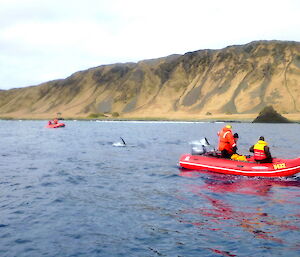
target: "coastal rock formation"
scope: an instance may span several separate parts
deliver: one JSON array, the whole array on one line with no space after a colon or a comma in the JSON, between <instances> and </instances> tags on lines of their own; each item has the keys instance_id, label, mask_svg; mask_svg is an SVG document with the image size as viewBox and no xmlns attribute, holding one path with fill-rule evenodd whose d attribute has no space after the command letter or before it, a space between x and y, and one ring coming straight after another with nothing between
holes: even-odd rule
<instances>
[{"instance_id":1,"label":"coastal rock formation","mask_svg":"<svg viewBox=\"0 0 300 257\"><path fill-rule=\"evenodd\" d=\"M123 117L182 117L186 115L190 117L199 117L199 115L246 114L256 114L266 106L273 105L280 113L300 113L300 43L296 42L268 41L258 41L243 45L231 46L218 50L202 50L150 60L144 60L137 63L129 63L104 65L75 73L65 79L56 80L29 87L0 91L0 117L52 117L54 113L61 112L65 117L87 117L91 115L113 115Z\"/></svg>"},{"instance_id":2,"label":"coastal rock formation","mask_svg":"<svg viewBox=\"0 0 300 257\"><path fill-rule=\"evenodd\" d=\"M257 118L253 120L253 123L290 123L291 121L281 115L271 106L267 106L260 112Z\"/></svg>"}]
</instances>

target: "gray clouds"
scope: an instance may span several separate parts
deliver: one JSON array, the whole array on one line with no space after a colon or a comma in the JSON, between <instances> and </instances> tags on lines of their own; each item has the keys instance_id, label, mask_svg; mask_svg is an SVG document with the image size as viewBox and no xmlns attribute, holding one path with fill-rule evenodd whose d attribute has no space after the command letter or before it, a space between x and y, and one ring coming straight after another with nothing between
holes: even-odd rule
<instances>
[{"instance_id":1,"label":"gray clouds","mask_svg":"<svg viewBox=\"0 0 300 257\"><path fill-rule=\"evenodd\" d=\"M0 89L33 85L50 80L67 77L77 71L99 65L118 62L137 61L144 59L161 57L172 54L182 54L189 51L211 48L220 48L235 44L243 44L255 40L268 40L275 39L300 41L298 30L300 24L298 20L299 4L296 0L255 0L251 1L229 0L213 0L209 1L195 0L180 1L176 0L154 0L150 1L134 0L88 0L84 1L68 0L0 0Z\"/></svg>"}]
</instances>

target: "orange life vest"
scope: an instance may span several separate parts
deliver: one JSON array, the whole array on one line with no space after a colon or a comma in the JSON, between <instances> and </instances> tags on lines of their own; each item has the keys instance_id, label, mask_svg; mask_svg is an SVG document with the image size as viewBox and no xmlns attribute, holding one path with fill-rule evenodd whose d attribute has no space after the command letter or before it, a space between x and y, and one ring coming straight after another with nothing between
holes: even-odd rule
<instances>
[{"instance_id":1,"label":"orange life vest","mask_svg":"<svg viewBox=\"0 0 300 257\"><path fill-rule=\"evenodd\" d=\"M229 152L227 153L233 153L233 147L237 146L233 136L232 131L231 129L225 127L219 131L218 136L219 134L219 144L218 149L219 151L226 150Z\"/></svg>"},{"instance_id":2,"label":"orange life vest","mask_svg":"<svg viewBox=\"0 0 300 257\"><path fill-rule=\"evenodd\" d=\"M267 158L267 156L265 152L264 148L267 144L267 142L260 140L254 145L253 150L254 148L254 159L259 161L263 160Z\"/></svg>"}]
</instances>

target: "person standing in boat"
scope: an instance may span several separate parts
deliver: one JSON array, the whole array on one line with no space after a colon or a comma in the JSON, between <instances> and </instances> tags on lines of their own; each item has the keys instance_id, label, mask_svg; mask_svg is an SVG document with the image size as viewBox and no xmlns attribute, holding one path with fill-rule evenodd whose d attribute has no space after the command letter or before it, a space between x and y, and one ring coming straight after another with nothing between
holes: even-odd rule
<instances>
[{"instance_id":1,"label":"person standing in boat","mask_svg":"<svg viewBox=\"0 0 300 257\"><path fill-rule=\"evenodd\" d=\"M272 157L270 152L270 148L267 146L268 144L265 140L263 136L260 136L260 137L257 143L254 145L250 147L249 151L254 153L254 160L261 163L271 163L272 161Z\"/></svg>"},{"instance_id":2,"label":"person standing in boat","mask_svg":"<svg viewBox=\"0 0 300 257\"><path fill-rule=\"evenodd\" d=\"M236 145L236 141L233 135L232 131L232 127L231 125L227 125L224 127L218 132L219 140L218 150L221 151L221 156L224 158L230 158L232 154L236 153L237 148Z\"/></svg>"}]
</instances>

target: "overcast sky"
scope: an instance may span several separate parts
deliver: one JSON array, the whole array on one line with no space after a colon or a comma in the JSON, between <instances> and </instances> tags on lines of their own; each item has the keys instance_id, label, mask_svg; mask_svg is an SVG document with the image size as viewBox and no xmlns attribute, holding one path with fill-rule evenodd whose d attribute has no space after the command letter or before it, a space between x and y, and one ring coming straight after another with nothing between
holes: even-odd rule
<instances>
[{"instance_id":1,"label":"overcast sky","mask_svg":"<svg viewBox=\"0 0 300 257\"><path fill-rule=\"evenodd\" d=\"M300 1L295 0L166 0L39 0L0 0L0 89L6 89L29 86L52 80L66 77L77 71L101 65L122 62L136 62L141 60L161 57L173 54L181 54L202 49L219 49L230 45L245 44L255 40L283 40L300 41Z\"/></svg>"}]
</instances>

